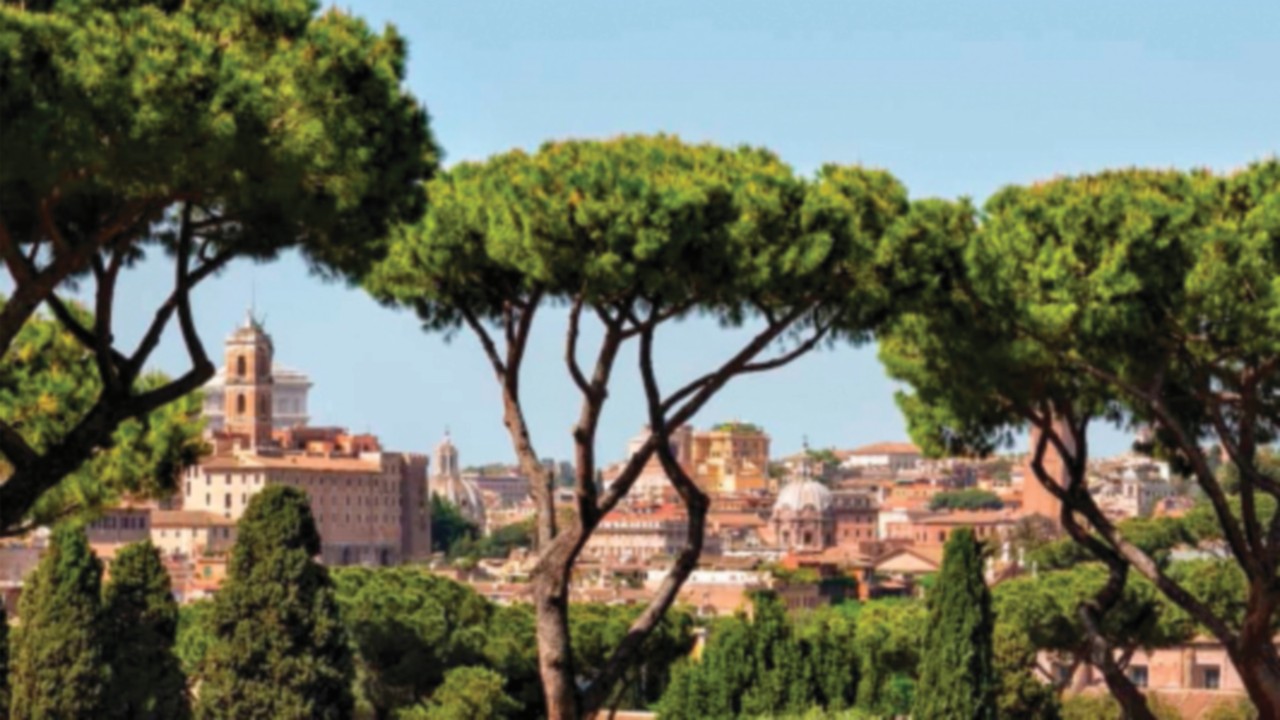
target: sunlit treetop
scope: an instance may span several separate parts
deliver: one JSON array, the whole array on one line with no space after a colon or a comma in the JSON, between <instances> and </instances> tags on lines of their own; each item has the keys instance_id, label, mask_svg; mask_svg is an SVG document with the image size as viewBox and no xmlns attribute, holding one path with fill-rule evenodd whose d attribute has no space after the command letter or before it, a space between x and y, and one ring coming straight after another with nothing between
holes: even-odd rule
<instances>
[{"instance_id":1,"label":"sunlit treetop","mask_svg":"<svg viewBox=\"0 0 1280 720\"><path fill-rule=\"evenodd\" d=\"M515 150L479 163L462 163L428 185L432 206L422 224L398 231L391 256L373 284L380 297L415 306L429 328L455 327L469 313L481 318L498 318L511 298L582 299L588 305L673 307L708 312L732 324L761 309L777 313L818 301L841 310L880 303L885 294L881 250L888 228L908 212L905 188L886 172L856 168L827 166L811 181L799 177L770 151L688 144L670 135L550 142L533 154Z\"/></svg>"},{"instance_id":2,"label":"sunlit treetop","mask_svg":"<svg viewBox=\"0 0 1280 720\"><path fill-rule=\"evenodd\" d=\"M38 2L5 0L0 5L0 153L0 219L19 243L49 237L40 212L47 207L68 243L88 242L96 232L142 232L130 210L144 209L150 222L178 203L189 202L218 227L219 248L264 258L297 243L318 266L357 270L377 255L366 243L380 239L389 223L417 215L424 197L411 186L431 175L439 153L430 135L424 109L403 89L405 42L392 28L375 34L361 21L335 9L316 14L320 4L307 0L189 0L185 1L69 0Z\"/></svg>"},{"instance_id":3,"label":"sunlit treetop","mask_svg":"<svg viewBox=\"0 0 1280 720\"><path fill-rule=\"evenodd\" d=\"M1121 381L1147 387L1158 376L1171 388L1170 407L1197 433L1207 432L1200 402L1186 402L1216 366L1237 367L1276 355L1280 315L1280 253L1280 164L1269 160L1230 174L1141 170L1113 171L1006 188L995 194L962 232L939 232L932 246L943 249L937 262L948 279L928 301L929 312L904 312L882 344L882 354L892 374L911 383L914 392L901 398L919 440L935 450L987 449L1011 439L1006 430L1022 423L1019 410L1035 400L1053 400L1091 416L1145 421L1148 413L1119 391ZM1105 371L1105 379L1082 368Z\"/></svg>"}]
</instances>

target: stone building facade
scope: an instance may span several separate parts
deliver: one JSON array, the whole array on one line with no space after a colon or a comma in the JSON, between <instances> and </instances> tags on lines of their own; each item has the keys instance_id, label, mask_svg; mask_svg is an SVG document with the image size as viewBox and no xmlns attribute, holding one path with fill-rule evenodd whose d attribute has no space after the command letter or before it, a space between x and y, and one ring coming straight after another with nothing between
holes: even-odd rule
<instances>
[{"instance_id":1,"label":"stone building facade","mask_svg":"<svg viewBox=\"0 0 1280 720\"><path fill-rule=\"evenodd\" d=\"M691 445L688 452L695 482L706 492L714 495L766 491L769 487L768 469L769 461L770 437L759 427L743 423L727 423L705 431L694 431L689 438Z\"/></svg>"},{"instance_id":2,"label":"stone building facade","mask_svg":"<svg viewBox=\"0 0 1280 720\"><path fill-rule=\"evenodd\" d=\"M385 452L374 436L349 434L344 429L291 426L276 430L274 420L273 343L259 322L250 315L226 342L226 376L223 388L223 425L209 434L213 453L185 471L180 487L181 511L209 513L232 522L239 519L256 493L275 484L296 487L307 494L322 541L322 561L331 564L391 565L426 557L430 551L430 509L426 493L427 458L420 454Z\"/></svg>"}]
</instances>

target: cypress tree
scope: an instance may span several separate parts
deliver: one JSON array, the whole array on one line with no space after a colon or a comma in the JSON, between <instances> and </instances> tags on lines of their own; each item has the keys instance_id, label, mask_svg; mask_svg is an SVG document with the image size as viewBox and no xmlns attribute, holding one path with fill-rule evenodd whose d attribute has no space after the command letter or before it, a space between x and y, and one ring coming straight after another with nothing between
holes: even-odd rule
<instances>
[{"instance_id":1,"label":"cypress tree","mask_svg":"<svg viewBox=\"0 0 1280 720\"><path fill-rule=\"evenodd\" d=\"M231 555L227 581L215 597L211 622L213 639L207 655L196 715L203 719L233 719L326 720L352 717L353 660L340 618L334 585L327 570L313 559L320 551L320 541L306 495L294 488L274 485L255 495L238 526L238 538Z\"/></svg>"},{"instance_id":2,"label":"cypress tree","mask_svg":"<svg viewBox=\"0 0 1280 720\"><path fill-rule=\"evenodd\" d=\"M996 713L996 683L992 645L993 619L990 594L983 578L981 547L970 529L965 528L953 532L945 547L943 563L935 586L928 596L929 619L918 687L915 697L913 717L919 720L994 720Z\"/></svg>"},{"instance_id":3,"label":"cypress tree","mask_svg":"<svg viewBox=\"0 0 1280 720\"><path fill-rule=\"evenodd\" d=\"M148 541L130 545L120 551L111 565L111 578L105 591L105 610L112 674L107 697L107 717L123 720L181 720L190 716L185 677L174 651L179 615L178 606L172 595L170 579L162 563L158 549Z\"/></svg>"},{"instance_id":4,"label":"cypress tree","mask_svg":"<svg viewBox=\"0 0 1280 720\"><path fill-rule=\"evenodd\" d=\"M109 678L101 604L101 563L91 551L83 530L64 526L55 531L49 548L25 584L20 603L21 622L17 631L11 670L12 682L10 712L12 720L56 718L60 720L95 720L103 715L106 686Z\"/></svg>"},{"instance_id":5,"label":"cypress tree","mask_svg":"<svg viewBox=\"0 0 1280 720\"><path fill-rule=\"evenodd\" d=\"M772 593L762 592L753 597L754 616L751 624L753 645L754 681L748 684L742 699L741 712L748 716L781 714L800 711L816 703L811 681L799 641L793 636L785 608Z\"/></svg>"}]
</instances>

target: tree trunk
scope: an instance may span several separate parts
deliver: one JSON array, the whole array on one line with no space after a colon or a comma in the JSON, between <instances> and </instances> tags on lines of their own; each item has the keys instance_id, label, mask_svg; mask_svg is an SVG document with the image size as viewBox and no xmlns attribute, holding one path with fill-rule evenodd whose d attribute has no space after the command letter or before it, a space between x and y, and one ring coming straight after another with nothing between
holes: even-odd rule
<instances>
[{"instance_id":1,"label":"tree trunk","mask_svg":"<svg viewBox=\"0 0 1280 720\"><path fill-rule=\"evenodd\" d=\"M1273 603L1264 603L1263 607L1251 607L1245 619L1237 645L1233 651L1229 648L1231 659L1239 674L1252 703L1258 711L1259 718L1280 718L1280 657L1275 648L1271 626Z\"/></svg>"},{"instance_id":2,"label":"tree trunk","mask_svg":"<svg viewBox=\"0 0 1280 720\"><path fill-rule=\"evenodd\" d=\"M568 599L567 576L560 572L561 564L545 563L535 578L535 605L539 671L545 695L548 720L578 720L577 690L573 664L568 621Z\"/></svg>"}]
</instances>

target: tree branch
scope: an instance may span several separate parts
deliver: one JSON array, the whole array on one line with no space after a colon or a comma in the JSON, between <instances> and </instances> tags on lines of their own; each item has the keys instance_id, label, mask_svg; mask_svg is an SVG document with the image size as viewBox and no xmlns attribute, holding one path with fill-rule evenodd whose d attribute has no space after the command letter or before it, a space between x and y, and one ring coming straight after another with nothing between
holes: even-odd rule
<instances>
[{"instance_id":1,"label":"tree branch","mask_svg":"<svg viewBox=\"0 0 1280 720\"><path fill-rule=\"evenodd\" d=\"M687 512L687 537L669 572L640 616L636 619L603 668L585 689L582 706L588 714L604 704L611 688L634 661L642 646L675 600L684 583L696 567L703 547L706 517L710 503L708 498L697 486L680 465L672 452L669 441L670 430L662 413L661 396L653 368L652 353L653 327L649 327L640 334L640 365L648 408L652 438L657 438L656 451L669 480L680 496Z\"/></svg>"}]
</instances>

